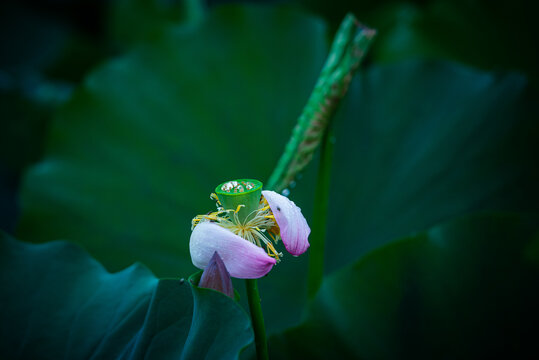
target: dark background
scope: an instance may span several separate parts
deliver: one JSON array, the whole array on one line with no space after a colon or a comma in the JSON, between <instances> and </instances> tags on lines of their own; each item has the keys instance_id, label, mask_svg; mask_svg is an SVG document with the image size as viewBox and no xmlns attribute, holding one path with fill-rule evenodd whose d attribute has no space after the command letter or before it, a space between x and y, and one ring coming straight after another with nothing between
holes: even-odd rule
<instances>
[{"instance_id":1,"label":"dark background","mask_svg":"<svg viewBox=\"0 0 539 360\"><path fill-rule=\"evenodd\" d=\"M522 354L534 345L537 300L539 180L538 76L539 52L535 13L528 1L431 0L411 1L252 1L244 12L225 1L200 2L164 0L118 0L114 1L2 1L0 11L0 228L24 241L39 243L62 238L78 243L113 272L140 260L159 277L186 277L195 271L186 252L190 218L214 208L208 196L216 183L241 176L234 171L250 171L263 180L268 177L313 86L337 26L348 11L379 32L331 127L336 137L330 196L324 286L316 299L308 304L304 290L308 257L287 257L260 284L273 353L301 357L361 356L368 357L486 357L499 354ZM313 197L318 160L317 156L290 195L311 223L316 202ZM259 47L258 39L245 35L252 26L269 46ZM234 54L235 49L255 49L261 53ZM175 42L192 51L192 55L176 51ZM226 136L250 149L243 153ZM232 151L239 151L240 161L230 161ZM168 127L185 131L186 135L170 133ZM195 30L209 16L207 28ZM177 111L186 121L174 122ZM299 21L297 28L282 19ZM170 95L152 93L153 87ZM185 91L180 84L194 87Z\"/></svg>"}]
</instances>

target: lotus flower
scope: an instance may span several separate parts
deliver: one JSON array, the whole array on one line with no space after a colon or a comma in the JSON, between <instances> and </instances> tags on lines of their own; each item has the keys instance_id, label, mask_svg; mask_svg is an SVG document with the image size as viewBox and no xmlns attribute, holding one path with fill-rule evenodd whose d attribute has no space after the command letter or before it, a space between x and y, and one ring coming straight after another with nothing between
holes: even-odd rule
<instances>
[{"instance_id":1,"label":"lotus flower","mask_svg":"<svg viewBox=\"0 0 539 360\"><path fill-rule=\"evenodd\" d=\"M213 255L217 251L232 277L250 279L260 278L268 273L280 260L283 254L277 251L276 246L281 239L288 252L294 256L302 255L309 247L308 237L310 233L310 229L299 207L286 197L272 191L262 191L262 182L248 178L223 183L216 188L216 192L210 196L217 204L217 211L195 217L192 222L192 232L190 240L190 251L193 264L203 270L208 264Z\"/></svg>"}]
</instances>

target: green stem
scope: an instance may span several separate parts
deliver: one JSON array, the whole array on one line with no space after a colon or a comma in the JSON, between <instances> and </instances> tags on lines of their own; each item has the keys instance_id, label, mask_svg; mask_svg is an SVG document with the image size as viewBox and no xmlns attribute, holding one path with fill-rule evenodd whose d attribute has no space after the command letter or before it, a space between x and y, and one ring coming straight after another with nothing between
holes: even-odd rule
<instances>
[{"instance_id":1,"label":"green stem","mask_svg":"<svg viewBox=\"0 0 539 360\"><path fill-rule=\"evenodd\" d=\"M327 229L327 216L329 200L330 179L334 139L332 130L329 130L325 132L321 147L320 158L315 195L315 205L312 224L312 234L310 238L310 243L308 275L307 287L309 299L313 299L322 282L324 267L325 240Z\"/></svg>"},{"instance_id":2,"label":"green stem","mask_svg":"<svg viewBox=\"0 0 539 360\"><path fill-rule=\"evenodd\" d=\"M267 341L263 316L258 288L256 279L246 279L246 289L252 322L252 326L254 331L256 351L258 360L267 360L269 359L267 347Z\"/></svg>"},{"instance_id":3,"label":"green stem","mask_svg":"<svg viewBox=\"0 0 539 360\"><path fill-rule=\"evenodd\" d=\"M343 21L334 39L330 52L313 91L304 108L293 131L290 139L267 184L267 188L279 192L287 187L295 178L297 174L305 168L310 161L324 134L326 127L336 111L338 103L345 95L352 78L374 37L375 31L360 24L352 14L348 14Z\"/></svg>"}]
</instances>

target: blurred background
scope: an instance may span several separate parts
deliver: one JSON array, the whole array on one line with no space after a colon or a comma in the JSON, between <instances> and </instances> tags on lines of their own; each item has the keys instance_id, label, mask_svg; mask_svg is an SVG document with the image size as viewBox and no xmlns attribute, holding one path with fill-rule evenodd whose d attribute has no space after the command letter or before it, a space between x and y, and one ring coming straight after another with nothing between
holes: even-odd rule
<instances>
[{"instance_id":1,"label":"blurred background","mask_svg":"<svg viewBox=\"0 0 539 360\"><path fill-rule=\"evenodd\" d=\"M38 160L43 150L44 139L54 109L69 99L73 90L84 78L87 73L109 59L116 57L140 43L155 37L163 26L200 21L214 7L239 2L210 0L191 1L169 0L64 1L60 0L32 1L6 1L1 3L0 82L2 118L1 158L0 169L1 179L0 226L13 232L18 212L16 196L21 173L27 165ZM369 57L368 62L385 63L411 58L434 58L451 60L490 71L515 70L533 80L537 79L538 48L533 16L526 1L514 1L510 4L500 1L421 0L411 1L331 1L292 1L241 1L248 4L265 5L273 4L293 7L322 18L329 25L328 40L346 12L351 11L365 23L378 30L378 37Z\"/></svg>"},{"instance_id":2,"label":"blurred background","mask_svg":"<svg viewBox=\"0 0 539 360\"><path fill-rule=\"evenodd\" d=\"M277 354L334 356L336 352L306 349L307 338L324 342L319 329L329 325L344 343L341 355L346 356L358 337L367 343L358 354L367 357L429 354L442 348L496 353L501 350L524 351L531 343L537 287L539 181L537 88L539 55L534 14L527 1L433 0L324 1L84 0L3 1L0 8L0 228L24 241L43 242L64 238L79 244L111 271L117 271L139 260L160 277L185 277L195 271L187 254L191 218L214 208L208 196L217 184L229 179L246 177L267 180L316 81L336 29L347 11L379 33L331 126L334 142L325 266L328 281L317 301L308 307L305 282L307 258L286 257L260 284L268 327ZM308 220L312 220L318 156L289 190ZM356 318L337 313L361 302L364 306ZM321 309L340 320L334 325L312 314ZM365 324L347 323L349 317ZM299 325L307 317L312 323Z\"/></svg>"}]
</instances>

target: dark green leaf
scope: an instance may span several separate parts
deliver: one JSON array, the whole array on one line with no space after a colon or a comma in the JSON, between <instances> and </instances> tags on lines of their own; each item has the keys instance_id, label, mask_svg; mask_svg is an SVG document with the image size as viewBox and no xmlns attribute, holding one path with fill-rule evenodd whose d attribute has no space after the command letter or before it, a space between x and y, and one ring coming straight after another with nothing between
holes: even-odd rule
<instances>
[{"instance_id":1,"label":"dark green leaf","mask_svg":"<svg viewBox=\"0 0 539 360\"><path fill-rule=\"evenodd\" d=\"M353 265L337 272L327 278L309 310L307 320L300 326L272 339L270 346L275 358L313 358L318 359L341 358L427 358L524 358L536 350L536 328L539 317L537 306L539 299L539 263L528 258L529 247L537 242L539 231L539 216L481 215L453 221L374 251Z\"/></svg>"},{"instance_id":2,"label":"dark green leaf","mask_svg":"<svg viewBox=\"0 0 539 360\"><path fill-rule=\"evenodd\" d=\"M533 45L536 41L536 13L531 11L528 0L517 0L509 2L501 0L410 0L406 1L368 0L338 0L329 2L321 0L299 0L307 7L314 10L334 24L338 24L347 12L353 12L361 21L378 30L378 35L370 52L374 62L391 62L422 57L437 59L450 59L486 69L506 69L517 70L527 73L537 80L539 75L537 64L539 60L539 48Z\"/></svg>"},{"instance_id":3,"label":"dark green leaf","mask_svg":"<svg viewBox=\"0 0 539 360\"><path fill-rule=\"evenodd\" d=\"M61 80L71 82L79 82L88 70L104 57L106 51L104 42L92 27L101 27L99 15L102 11L100 2L94 2L83 0L71 1L67 3L19 1L15 0L5 0L0 5L0 89L4 88L9 76L14 76L13 80L26 89L34 87L45 80L56 81ZM76 19L80 16L85 19Z\"/></svg>"},{"instance_id":4,"label":"dark green leaf","mask_svg":"<svg viewBox=\"0 0 539 360\"><path fill-rule=\"evenodd\" d=\"M313 86L326 55L325 27L320 21L288 9L266 8L226 7L213 12L199 30L170 29L166 36L136 52L107 64L92 74L56 118L51 130L45 160L30 171L25 182L22 198L23 214L19 229L20 236L31 241L48 241L59 237L68 238L82 245L109 269L116 270L140 260L160 276L186 276L194 271L188 249L191 218L216 208L209 196L217 184L230 179L245 177L264 180L269 176ZM265 304L275 303L282 295L283 286L299 306L303 287L276 281L278 289L266 291ZM305 176L303 193L294 195L294 200L310 215L312 176ZM283 309L275 308L274 318L289 324L288 310L292 311L291 320L300 316L296 306ZM289 256L278 272L297 273L300 264Z\"/></svg>"},{"instance_id":5,"label":"dark green leaf","mask_svg":"<svg viewBox=\"0 0 539 360\"><path fill-rule=\"evenodd\" d=\"M82 244L110 269L118 269L140 259L160 276L192 273L188 247L191 218L215 207L208 197L218 183L243 174L262 179L267 177L314 82L325 52L322 23L289 11L229 8L214 13L197 33L171 32L154 45L106 65L90 76L56 118L51 131L46 159L31 171L26 180L23 198L24 214L20 228L22 237L37 241L66 237Z\"/></svg>"},{"instance_id":6,"label":"dark green leaf","mask_svg":"<svg viewBox=\"0 0 539 360\"><path fill-rule=\"evenodd\" d=\"M453 65L430 62L409 62L391 66L377 67L365 72L352 86L348 99L335 123L336 140L329 217L327 251L328 270L334 270L388 241L422 230L460 214L486 210L521 211L539 211L539 173L535 154L539 153L539 129L536 94L530 93L524 78L516 75L486 74Z\"/></svg>"},{"instance_id":7,"label":"dark green leaf","mask_svg":"<svg viewBox=\"0 0 539 360\"><path fill-rule=\"evenodd\" d=\"M112 275L77 246L64 242L54 242L38 245L19 242L0 233L0 286L2 290L0 297L0 357L8 359L83 359L96 358L141 359L198 359L202 357L236 359L242 348L252 341L252 332L248 316L239 305L227 297L212 290L190 287L187 281L172 279L157 280L145 267L135 265Z\"/></svg>"},{"instance_id":8,"label":"dark green leaf","mask_svg":"<svg viewBox=\"0 0 539 360\"><path fill-rule=\"evenodd\" d=\"M193 271L188 250L191 218L214 208L207 195L222 181L243 177L267 179L315 82L327 50L323 23L285 8L226 7L213 12L198 30L170 29L165 36L136 52L109 63L93 73L57 117L52 128L45 160L27 174L22 197L23 215L18 234L28 240L42 242L61 237L72 239L85 247L110 269L116 270L138 260L149 266L159 276L187 275ZM442 220L464 213L488 209L517 210L534 208L538 201L533 153L537 128L534 115L525 113L533 99L527 99L523 77L491 75L448 64L418 62L368 69L353 85L336 124L337 137L327 250L328 270L333 270L353 261L367 251L410 232L423 230ZM305 256L295 259L288 255L260 284L268 327L274 330L298 321L305 297ZM311 213L313 178L308 173L290 195L309 219Z\"/></svg>"},{"instance_id":9,"label":"dark green leaf","mask_svg":"<svg viewBox=\"0 0 539 360\"><path fill-rule=\"evenodd\" d=\"M518 70L528 74L536 81L539 75L537 65L539 58L538 47L530 45L535 41L535 14L529 11L528 1L518 0L511 2L510 6L504 1L435 0L422 7L401 5L377 9L372 15L373 22L381 24L380 36L371 53L375 61L384 62L421 57L434 58L444 58L459 61L486 69L505 69Z\"/></svg>"},{"instance_id":10,"label":"dark green leaf","mask_svg":"<svg viewBox=\"0 0 539 360\"><path fill-rule=\"evenodd\" d=\"M0 4L0 50L2 54L0 58L0 71L7 71L11 73L38 72L53 63L67 42L69 35L69 30L63 22L57 21L52 17L23 2L11 1L6 1ZM4 80L0 77L0 86ZM0 75L6 76L2 72Z\"/></svg>"},{"instance_id":11,"label":"dark green leaf","mask_svg":"<svg viewBox=\"0 0 539 360\"><path fill-rule=\"evenodd\" d=\"M109 30L112 40L121 45L132 45L144 41L150 41L160 36L161 33L166 27L181 24L187 24L191 25L200 21L204 14L204 6L202 0L178 0L172 1L150 0L114 0L109 2Z\"/></svg>"},{"instance_id":12,"label":"dark green leaf","mask_svg":"<svg viewBox=\"0 0 539 360\"><path fill-rule=\"evenodd\" d=\"M14 232L18 210L16 196L22 172L27 166L36 161L42 153L46 126L51 117L51 108L30 99L17 89L10 88L8 89L0 89L0 109L2 119L0 123L0 228L4 229L9 232Z\"/></svg>"}]
</instances>

